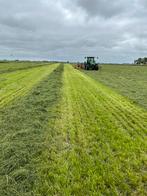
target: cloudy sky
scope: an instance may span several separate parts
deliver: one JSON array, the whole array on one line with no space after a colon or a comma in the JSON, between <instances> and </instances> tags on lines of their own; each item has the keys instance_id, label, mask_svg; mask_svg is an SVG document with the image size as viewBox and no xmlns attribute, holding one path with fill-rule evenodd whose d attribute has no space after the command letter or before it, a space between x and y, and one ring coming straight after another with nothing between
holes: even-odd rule
<instances>
[{"instance_id":1,"label":"cloudy sky","mask_svg":"<svg viewBox=\"0 0 147 196\"><path fill-rule=\"evenodd\" d=\"M114 62L123 63L130 62L139 57L147 56L147 0L0 0L0 59L29 59L40 60L44 59L71 60L82 60L84 56L99 56L101 62Z\"/></svg>"}]
</instances>

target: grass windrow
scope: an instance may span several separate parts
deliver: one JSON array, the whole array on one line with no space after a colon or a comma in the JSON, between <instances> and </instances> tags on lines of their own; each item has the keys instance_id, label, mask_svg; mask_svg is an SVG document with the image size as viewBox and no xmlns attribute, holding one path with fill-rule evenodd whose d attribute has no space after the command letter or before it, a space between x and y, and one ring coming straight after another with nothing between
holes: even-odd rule
<instances>
[{"instance_id":1,"label":"grass windrow","mask_svg":"<svg viewBox=\"0 0 147 196\"><path fill-rule=\"evenodd\" d=\"M39 160L40 155L44 149L45 133L50 118L54 122L58 114L58 110L56 106L60 98L60 90L62 86L62 81L63 65L61 64L50 74L35 87L31 91L28 95L22 98L15 103L0 110L1 115L0 120L1 127L0 138L0 195L7 195L11 196L24 195L32 195L32 188L34 183L37 179L36 170L36 165ZM52 131L53 124L50 124L50 128Z\"/></svg>"}]
</instances>

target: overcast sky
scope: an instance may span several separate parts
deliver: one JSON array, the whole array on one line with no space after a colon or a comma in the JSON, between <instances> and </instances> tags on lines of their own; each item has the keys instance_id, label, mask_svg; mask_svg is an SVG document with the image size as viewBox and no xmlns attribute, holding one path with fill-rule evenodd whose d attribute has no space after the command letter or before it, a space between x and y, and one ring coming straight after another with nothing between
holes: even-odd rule
<instances>
[{"instance_id":1,"label":"overcast sky","mask_svg":"<svg viewBox=\"0 0 147 196\"><path fill-rule=\"evenodd\" d=\"M147 56L147 0L0 0L0 59L31 59L38 60L36 59L79 60L83 60L83 56L99 56L101 62L114 62L123 63L130 62L139 57Z\"/></svg>"}]
</instances>

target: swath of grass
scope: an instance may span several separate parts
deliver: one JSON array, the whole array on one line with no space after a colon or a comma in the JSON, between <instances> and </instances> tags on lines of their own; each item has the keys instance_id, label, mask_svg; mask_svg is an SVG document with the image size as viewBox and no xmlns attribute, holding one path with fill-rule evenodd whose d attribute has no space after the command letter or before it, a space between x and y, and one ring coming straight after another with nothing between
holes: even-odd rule
<instances>
[{"instance_id":1,"label":"swath of grass","mask_svg":"<svg viewBox=\"0 0 147 196\"><path fill-rule=\"evenodd\" d=\"M51 64L53 65L48 65L41 67L23 70L12 72L14 73L10 73L0 74L0 107L3 107L17 98L22 96L26 94L34 85L40 81L55 69L58 65L59 64Z\"/></svg>"},{"instance_id":2,"label":"swath of grass","mask_svg":"<svg viewBox=\"0 0 147 196\"><path fill-rule=\"evenodd\" d=\"M2 109L0 109L0 170L0 195L14 196L18 196L23 195L30 196L34 195L32 186L33 187L35 182L38 178L37 174L38 174L36 165L41 161L40 156L46 147L45 142L48 129L45 128L48 126L48 122L50 122L50 131L52 130L53 126L58 114L58 109L56 106L60 98L60 89L62 85L62 78L63 66L61 65L56 69L35 87L31 91L28 95L22 98L16 103Z\"/></svg>"},{"instance_id":3,"label":"swath of grass","mask_svg":"<svg viewBox=\"0 0 147 196\"><path fill-rule=\"evenodd\" d=\"M45 142L46 148L42 154L42 161L38 167L38 174L40 178L33 187L35 194L40 196L45 195L146 195L146 169L147 165L146 160L146 151L147 147L146 142L147 120L147 113L140 108L134 105L126 99L103 85L97 82L69 66L65 66L63 91L62 92L64 96L60 104L59 110L61 114L56 120L52 135L47 133Z\"/></svg>"}]
</instances>

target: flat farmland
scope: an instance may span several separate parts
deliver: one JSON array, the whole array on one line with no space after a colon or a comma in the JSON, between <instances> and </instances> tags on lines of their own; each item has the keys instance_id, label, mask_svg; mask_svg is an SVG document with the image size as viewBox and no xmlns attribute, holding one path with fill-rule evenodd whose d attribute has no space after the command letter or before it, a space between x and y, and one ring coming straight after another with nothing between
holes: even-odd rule
<instances>
[{"instance_id":1,"label":"flat farmland","mask_svg":"<svg viewBox=\"0 0 147 196\"><path fill-rule=\"evenodd\" d=\"M147 109L147 66L140 66L122 65L102 65L102 69L98 72L90 71L91 72L84 71L87 75L104 84L110 87L116 91L124 96L125 96L136 103Z\"/></svg>"},{"instance_id":2,"label":"flat farmland","mask_svg":"<svg viewBox=\"0 0 147 196\"><path fill-rule=\"evenodd\" d=\"M51 72L57 66L53 65L49 65L45 64L44 66L39 64L25 63L16 63L16 65L12 66L14 65L10 63L8 64L0 65L0 107L4 106L5 105L9 102L10 102L16 98L17 98L24 95L26 93L32 88L34 84L38 82Z\"/></svg>"},{"instance_id":3,"label":"flat farmland","mask_svg":"<svg viewBox=\"0 0 147 196\"><path fill-rule=\"evenodd\" d=\"M147 167L147 161L146 157L147 147L146 139L147 129L147 111L126 97L111 86L96 78L103 72L82 72L73 68L71 64L62 64L46 64L43 66L34 67L28 65L27 69L13 70L11 73L3 70L0 75L1 79L1 84L0 131L0 195L15 196L27 196L68 195L146 195ZM18 89L22 89L22 93L15 95ZM108 78L114 74L112 70ZM120 80L116 77L116 82ZM130 87L126 86L126 89Z\"/></svg>"}]
</instances>

